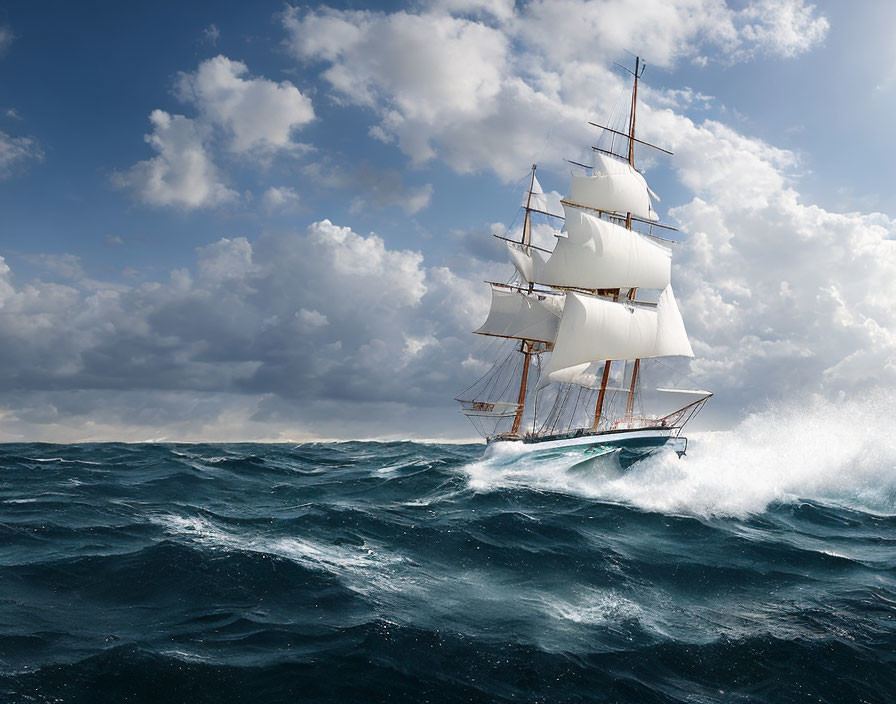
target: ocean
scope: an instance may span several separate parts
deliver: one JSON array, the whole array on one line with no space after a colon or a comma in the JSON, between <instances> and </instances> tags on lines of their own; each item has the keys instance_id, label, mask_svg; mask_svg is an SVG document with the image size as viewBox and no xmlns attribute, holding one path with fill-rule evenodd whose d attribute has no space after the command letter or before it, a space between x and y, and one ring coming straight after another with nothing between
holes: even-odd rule
<instances>
[{"instance_id":1,"label":"ocean","mask_svg":"<svg viewBox=\"0 0 896 704\"><path fill-rule=\"evenodd\" d=\"M896 698L896 440L859 429L845 437L829 432L841 419L794 416L776 424L760 415L733 431L693 437L688 457L653 457L627 470L568 471L561 460L539 464L509 453L482 461L483 445L350 442L323 444L0 444L0 702L893 702Z\"/></svg>"}]
</instances>

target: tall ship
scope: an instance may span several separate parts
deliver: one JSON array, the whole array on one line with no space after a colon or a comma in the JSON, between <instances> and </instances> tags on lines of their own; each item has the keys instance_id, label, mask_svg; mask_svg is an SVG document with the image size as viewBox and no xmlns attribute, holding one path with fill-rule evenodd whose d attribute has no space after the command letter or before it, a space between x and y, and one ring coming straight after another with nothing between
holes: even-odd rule
<instances>
[{"instance_id":1,"label":"tall ship","mask_svg":"<svg viewBox=\"0 0 896 704\"><path fill-rule=\"evenodd\" d=\"M574 162L568 195L557 204L542 191L533 166L522 204L523 224L517 237L502 237L515 271L507 283L490 282L492 303L485 323L474 333L494 338L510 348L491 369L457 398L464 412L488 442L487 454L500 449L574 456L574 464L614 454L623 468L663 449L684 454L688 444L682 428L702 409L711 392L684 388L647 386L646 379L670 377L670 358L694 356L671 285L672 238L663 237L675 229L659 222L652 202L658 199L635 166L635 145L672 153L635 138L639 80L646 66L636 57L633 77L630 103L625 99L610 126L589 123L602 130L597 146L591 147L592 163ZM553 248L535 245L534 232L543 233L548 227L556 240ZM644 373L651 362L661 365L659 374Z\"/></svg>"}]
</instances>

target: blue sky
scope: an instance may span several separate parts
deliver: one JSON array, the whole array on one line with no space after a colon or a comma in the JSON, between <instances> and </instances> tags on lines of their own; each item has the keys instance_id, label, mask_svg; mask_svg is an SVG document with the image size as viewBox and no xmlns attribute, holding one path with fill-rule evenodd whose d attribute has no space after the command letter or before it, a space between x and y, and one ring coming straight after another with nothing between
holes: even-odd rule
<instances>
[{"instance_id":1,"label":"blue sky","mask_svg":"<svg viewBox=\"0 0 896 704\"><path fill-rule=\"evenodd\" d=\"M884 3L811 3L799 0L554 1L448 0L417 4L288 6L281 3L58 4L4 3L0 9L0 340L2 344L0 439L303 439L319 437L471 437L451 399L486 361L470 335L487 310L486 278L501 277L507 266L489 234L513 222L528 165L538 159L542 186L564 193L567 177L562 158L577 158L595 136L586 119L604 120L624 85L613 65L635 50L648 61L640 127L647 139L672 146L677 155L646 162L648 180L662 198L659 209L687 238L676 256L676 290L697 354L689 373L718 394L704 416L706 427L724 427L771 402L809 394L842 398L891 381L894 261L893 114L896 103L896 6Z\"/></svg>"}]
</instances>

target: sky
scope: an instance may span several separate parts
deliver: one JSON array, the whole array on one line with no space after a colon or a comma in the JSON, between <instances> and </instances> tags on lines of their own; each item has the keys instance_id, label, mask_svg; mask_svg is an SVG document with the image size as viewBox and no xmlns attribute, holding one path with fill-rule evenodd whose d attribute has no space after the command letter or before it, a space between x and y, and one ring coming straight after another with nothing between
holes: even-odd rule
<instances>
[{"instance_id":1,"label":"sky","mask_svg":"<svg viewBox=\"0 0 896 704\"><path fill-rule=\"evenodd\" d=\"M637 154L664 220L679 228L672 279L696 356L684 365L694 385L715 391L699 427L723 429L781 399L850 399L896 384L896 132L896 4L863 0L851 3L796 0L437 0L415 3L289 5L278 2L39 3L0 1L0 441L420 439L460 440L476 436L452 399L490 364L489 346L469 333L484 321L490 295L485 280L505 280L510 267L495 235L520 224L519 202L532 162L546 191L566 192L570 159L585 159L597 133L587 122L608 120L627 85L623 65L636 53L646 61L638 118L639 136L673 150L673 157Z\"/></svg>"}]
</instances>

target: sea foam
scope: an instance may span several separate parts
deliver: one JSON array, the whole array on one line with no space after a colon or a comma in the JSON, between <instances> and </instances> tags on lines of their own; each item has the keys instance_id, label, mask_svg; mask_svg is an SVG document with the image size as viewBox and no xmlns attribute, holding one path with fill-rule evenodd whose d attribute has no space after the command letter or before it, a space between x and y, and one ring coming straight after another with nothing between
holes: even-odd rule
<instances>
[{"instance_id":1,"label":"sea foam","mask_svg":"<svg viewBox=\"0 0 896 704\"><path fill-rule=\"evenodd\" d=\"M523 448L511 447L464 466L471 488L479 492L514 486L573 493L606 501L629 504L648 511L689 515L744 516L762 511L775 502L815 501L885 515L896 515L896 436L890 426L896 410L896 398L884 391L877 391L862 399L839 401L811 398L800 402L778 403L747 417L731 430L689 434L688 454L680 459L672 452L659 453L623 472L609 463L589 470L570 469L574 455L541 460L527 454Z\"/></svg>"}]
</instances>

